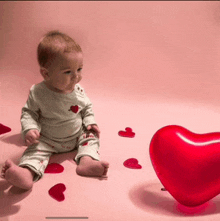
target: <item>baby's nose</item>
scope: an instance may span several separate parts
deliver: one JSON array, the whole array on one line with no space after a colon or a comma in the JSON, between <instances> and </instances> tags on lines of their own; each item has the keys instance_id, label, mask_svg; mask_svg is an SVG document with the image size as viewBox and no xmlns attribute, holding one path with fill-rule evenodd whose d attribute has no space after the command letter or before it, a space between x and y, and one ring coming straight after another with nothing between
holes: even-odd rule
<instances>
[{"instance_id":1,"label":"baby's nose","mask_svg":"<svg viewBox=\"0 0 220 221\"><path fill-rule=\"evenodd\" d=\"M80 80L80 76L77 74L73 75L72 74L72 79L71 77L72 81L78 81L79 78Z\"/></svg>"},{"instance_id":2,"label":"baby's nose","mask_svg":"<svg viewBox=\"0 0 220 221\"><path fill-rule=\"evenodd\" d=\"M76 73L72 73L72 77L71 75L72 79L73 79L77 77L77 74Z\"/></svg>"}]
</instances>

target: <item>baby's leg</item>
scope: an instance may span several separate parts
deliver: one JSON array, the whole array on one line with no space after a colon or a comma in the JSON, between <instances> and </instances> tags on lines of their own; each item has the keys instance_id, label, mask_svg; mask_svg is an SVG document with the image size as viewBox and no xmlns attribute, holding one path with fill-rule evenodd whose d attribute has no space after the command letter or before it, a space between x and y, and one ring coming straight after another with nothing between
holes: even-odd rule
<instances>
[{"instance_id":1,"label":"baby's leg","mask_svg":"<svg viewBox=\"0 0 220 221\"><path fill-rule=\"evenodd\" d=\"M109 163L105 161L98 161L93 159L89 156L84 156L80 158L79 165L77 166L76 171L78 175L94 177L106 177L108 171L109 165Z\"/></svg>"},{"instance_id":2,"label":"baby's leg","mask_svg":"<svg viewBox=\"0 0 220 221\"><path fill-rule=\"evenodd\" d=\"M109 165L109 163L105 161L100 161L99 156L98 149L99 151L99 139L92 132L88 131L85 132L85 133L80 136L78 146L78 152L75 159L78 164L76 171L78 175L87 176L97 177L101 177L105 176L106 177L108 171Z\"/></svg>"},{"instance_id":3,"label":"baby's leg","mask_svg":"<svg viewBox=\"0 0 220 221\"><path fill-rule=\"evenodd\" d=\"M1 177L6 179L11 184L20 188L25 189L27 190L32 188L34 182L38 180L43 176L44 172L45 169L49 161L49 159L52 154L50 151L44 151L47 150L47 144L44 144L46 143L40 141L38 144L35 144L28 147L23 154L23 156L21 157L19 165L14 164L11 160L7 160L2 170Z\"/></svg>"},{"instance_id":4,"label":"baby's leg","mask_svg":"<svg viewBox=\"0 0 220 221\"><path fill-rule=\"evenodd\" d=\"M12 160L7 160L4 165L1 173L1 177L5 179L11 184L17 187L28 190L32 188L33 184L33 178L35 174L34 172L27 168L23 168L18 166L11 161Z\"/></svg>"}]
</instances>

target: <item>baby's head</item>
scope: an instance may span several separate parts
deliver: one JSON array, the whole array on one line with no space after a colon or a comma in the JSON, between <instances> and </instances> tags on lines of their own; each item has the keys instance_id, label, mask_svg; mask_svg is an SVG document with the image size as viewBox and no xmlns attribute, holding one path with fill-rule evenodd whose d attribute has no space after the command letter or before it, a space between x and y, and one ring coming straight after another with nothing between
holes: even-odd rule
<instances>
[{"instance_id":1,"label":"baby's head","mask_svg":"<svg viewBox=\"0 0 220 221\"><path fill-rule=\"evenodd\" d=\"M82 77L83 57L82 51L80 47L72 38L65 34L58 31L51 31L46 34L41 40L38 46L37 52L38 58L38 62L40 66L40 71L43 77L48 88L57 92L64 93L69 93L73 91L76 84L80 81Z\"/></svg>"}]
</instances>

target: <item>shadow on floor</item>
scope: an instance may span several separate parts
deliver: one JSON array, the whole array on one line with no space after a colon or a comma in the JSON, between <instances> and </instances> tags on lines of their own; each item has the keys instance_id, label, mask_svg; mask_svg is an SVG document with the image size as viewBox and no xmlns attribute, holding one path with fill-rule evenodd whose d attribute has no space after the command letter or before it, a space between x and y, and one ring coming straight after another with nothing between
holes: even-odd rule
<instances>
[{"instance_id":1,"label":"shadow on floor","mask_svg":"<svg viewBox=\"0 0 220 221\"><path fill-rule=\"evenodd\" d=\"M137 207L149 213L160 215L185 217L186 216L190 217L191 216L203 216L213 214L220 214L220 199L218 196L209 201L204 204L197 207L186 207L180 204L170 195L168 191L161 191L162 184L158 182L149 182L147 183L143 183L135 186L131 189L129 193L129 197L133 204Z\"/></svg>"},{"instance_id":2,"label":"shadow on floor","mask_svg":"<svg viewBox=\"0 0 220 221\"><path fill-rule=\"evenodd\" d=\"M10 216L18 213L20 209L20 206L15 204L21 201L25 198L30 194L32 190L26 191L16 187L10 185L6 180L2 179L0 179L0 220L7 220L7 216ZM60 164L65 161L68 160L74 164L77 164L72 160L74 159L76 155L76 151L71 151L71 152L59 154L53 154L51 158L49 163L55 163L55 162ZM18 158L13 160L15 163L20 159L17 157Z\"/></svg>"},{"instance_id":3,"label":"shadow on floor","mask_svg":"<svg viewBox=\"0 0 220 221\"><path fill-rule=\"evenodd\" d=\"M64 153L60 153L54 154L52 155L49 161L49 163L56 163L61 164L65 161L67 160L72 163L76 165L76 162L74 160L77 153L77 151L75 150L72 151Z\"/></svg>"},{"instance_id":4,"label":"shadow on floor","mask_svg":"<svg viewBox=\"0 0 220 221\"><path fill-rule=\"evenodd\" d=\"M1 137L1 141L5 142L6 143L13 144L20 147L25 146L24 139L23 141L22 137L20 133L19 134L15 134L10 136L6 135L5 135Z\"/></svg>"},{"instance_id":5,"label":"shadow on floor","mask_svg":"<svg viewBox=\"0 0 220 221\"><path fill-rule=\"evenodd\" d=\"M19 188L11 186L8 182L4 180L0 180L0 217L6 217L18 213L20 209L20 206L15 204L21 201L28 196L31 192L31 190L27 191L25 191Z\"/></svg>"}]
</instances>

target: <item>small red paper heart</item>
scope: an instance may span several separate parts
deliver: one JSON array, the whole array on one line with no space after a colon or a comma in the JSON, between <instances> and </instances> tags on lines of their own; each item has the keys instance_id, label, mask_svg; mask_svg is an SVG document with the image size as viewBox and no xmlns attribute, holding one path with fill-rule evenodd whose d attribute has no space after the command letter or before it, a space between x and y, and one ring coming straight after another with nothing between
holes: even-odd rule
<instances>
[{"instance_id":1,"label":"small red paper heart","mask_svg":"<svg viewBox=\"0 0 220 221\"><path fill-rule=\"evenodd\" d=\"M55 163L51 163L50 165L49 163L45 170L45 173L62 173L64 171L64 167L62 165Z\"/></svg>"},{"instance_id":2,"label":"small red paper heart","mask_svg":"<svg viewBox=\"0 0 220 221\"><path fill-rule=\"evenodd\" d=\"M220 166L220 133L216 132L204 134L196 134L180 126L174 125L170 125L165 127L164 127L157 131L152 138L149 151L152 164L157 175L166 190L180 203L185 206L191 207L200 206L220 193L220 174L219 170Z\"/></svg>"},{"instance_id":3,"label":"small red paper heart","mask_svg":"<svg viewBox=\"0 0 220 221\"><path fill-rule=\"evenodd\" d=\"M138 160L135 158L130 158L128 159L123 163L125 167L132 169L141 169L142 167L139 163L138 165Z\"/></svg>"},{"instance_id":4,"label":"small red paper heart","mask_svg":"<svg viewBox=\"0 0 220 221\"><path fill-rule=\"evenodd\" d=\"M48 190L50 196L56 200L60 202L64 200L65 198L64 194L63 193L66 189L65 185L63 183L59 183L57 184L51 188L50 188L49 192Z\"/></svg>"},{"instance_id":5,"label":"small red paper heart","mask_svg":"<svg viewBox=\"0 0 220 221\"><path fill-rule=\"evenodd\" d=\"M8 127L2 124L0 124L0 134L3 134L11 131L11 128Z\"/></svg>"},{"instance_id":6,"label":"small red paper heart","mask_svg":"<svg viewBox=\"0 0 220 221\"><path fill-rule=\"evenodd\" d=\"M71 106L69 110L70 111L75 112L73 113L77 113L79 109L79 108L76 104L75 106Z\"/></svg>"},{"instance_id":7,"label":"small red paper heart","mask_svg":"<svg viewBox=\"0 0 220 221\"><path fill-rule=\"evenodd\" d=\"M124 129L126 130L124 131L119 131L118 134L119 136L132 138L135 137L135 133L131 131L133 130L132 129L128 127Z\"/></svg>"}]
</instances>

